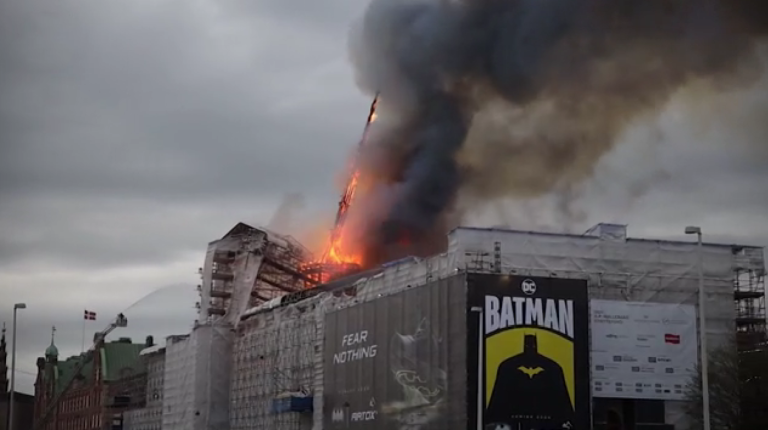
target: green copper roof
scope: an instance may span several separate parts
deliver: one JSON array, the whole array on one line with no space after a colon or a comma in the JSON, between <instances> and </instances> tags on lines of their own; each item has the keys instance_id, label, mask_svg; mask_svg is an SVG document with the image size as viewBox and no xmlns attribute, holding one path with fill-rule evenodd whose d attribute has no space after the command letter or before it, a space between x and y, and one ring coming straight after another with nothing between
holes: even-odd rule
<instances>
[{"instance_id":1,"label":"green copper roof","mask_svg":"<svg viewBox=\"0 0 768 430\"><path fill-rule=\"evenodd\" d=\"M58 357L59 352L58 351L57 347L55 345L54 341L56 329L57 328L53 327L51 329L51 341L50 345L46 348L45 353L46 357Z\"/></svg>"},{"instance_id":2,"label":"green copper roof","mask_svg":"<svg viewBox=\"0 0 768 430\"><path fill-rule=\"evenodd\" d=\"M59 353L57 347L52 343L46 348L45 353L46 356L57 357Z\"/></svg>"},{"instance_id":3,"label":"green copper roof","mask_svg":"<svg viewBox=\"0 0 768 430\"><path fill-rule=\"evenodd\" d=\"M75 375L75 371L79 364L85 357L85 354L78 356L73 356L62 362L57 363L56 372L56 381L57 391L61 391L64 387ZM92 374L93 364L90 360L84 367L80 373L82 380L89 383L92 379Z\"/></svg>"},{"instance_id":4,"label":"green copper roof","mask_svg":"<svg viewBox=\"0 0 768 430\"><path fill-rule=\"evenodd\" d=\"M134 344L117 341L106 343L99 352L102 365L102 378L106 381L113 381L125 377L145 372L143 361L140 358L140 351L145 348L145 344ZM64 361L58 362L55 371L57 391L61 391L68 382L72 379L79 364L85 358L86 354L71 357ZM93 378L93 360L88 360L80 374L80 378L87 383L91 382Z\"/></svg>"},{"instance_id":5,"label":"green copper roof","mask_svg":"<svg viewBox=\"0 0 768 430\"><path fill-rule=\"evenodd\" d=\"M121 378L145 372L143 362L140 358L140 351L146 348L144 344L125 343L118 341L105 344L101 351L102 365L102 376L105 381L111 381L121 379Z\"/></svg>"}]
</instances>

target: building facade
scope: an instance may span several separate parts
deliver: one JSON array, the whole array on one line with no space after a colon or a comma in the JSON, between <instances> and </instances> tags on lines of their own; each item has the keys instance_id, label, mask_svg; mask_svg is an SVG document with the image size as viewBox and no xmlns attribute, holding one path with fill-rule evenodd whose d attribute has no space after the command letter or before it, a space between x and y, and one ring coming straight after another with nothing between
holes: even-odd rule
<instances>
[{"instance_id":1,"label":"building facade","mask_svg":"<svg viewBox=\"0 0 768 430\"><path fill-rule=\"evenodd\" d=\"M479 405L490 402L494 373L500 362L518 359L514 354L533 352L539 359L517 383L530 383L539 372L562 373L567 387L559 392L559 399L570 399L572 412L536 412L565 416L580 427L602 428L610 417L617 417L633 429L684 430L690 423L681 374L689 375L697 359L698 287L702 279L706 293L706 334L710 351L729 345L743 331L737 323L743 309L742 280L745 274L760 283L766 272L762 248L744 246L653 240L627 238L624 226L600 225L581 236L492 229L459 228L450 233L448 252L427 258L407 258L308 289L291 292L242 311L231 305L225 314L238 317L233 324L213 312L188 335L168 337L163 354L158 348L146 350L147 389L144 395L146 408L126 414L126 428L176 430L302 430L356 427L373 429L465 429L507 413L503 407L491 413ZM662 355L638 356L628 348L603 351L608 361L625 362L631 384L603 374L605 363L595 358L602 313L636 308L648 310L640 323L677 327L670 331L638 335L637 342L655 342L670 351L683 351L688 365L660 365L681 358ZM260 273L234 266L216 271L233 282L233 290L256 286ZM502 358L493 344L501 341L523 345ZM500 304L508 289L511 300L496 310L492 305L494 294ZM603 336L614 342L627 337L626 333L609 333ZM500 317L506 326L521 326L503 335ZM624 322L633 318L620 312L612 316Z\"/></svg>"},{"instance_id":2,"label":"building facade","mask_svg":"<svg viewBox=\"0 0 768 430\"><path fill-rule=\"evenodd\" d=\"M745 272L758 279L766 275L762 248L705 243L701 248L690 242L629 239L624 226L600 225L583 235L551 234L493 229L459 228L450 233L447 253L428 258L396 261L374 270L321 286L311 292L294 293L244 312L238 327L232 359L230 429L294 430L336 428L354 424L365 428L464 429L486 412L461 405L475 405L492 394L464 389L472 384L482 386L478 373L489 375L490 361L477 359L478 317L472 313L484 311L479 291L499 291L499 284L509 281L523 303L549 289L565 298L577 288L585 288L578 300L579 333L571 343L582 359L563 367L566 375L576 369L590 377L569 383L569 391L577 404L578 422L589 421L598 428L614 415L637 428L684 429L689 423L680 377L668 386L661 386L669 379L662 368L651 386L643 382L624 387L610 376L606 383L618 383L610 395L593 385L603 365L590 366L590 349L595 343L584 330L596 323L590 319L592 305L610 303L617 309L636 306L651 309L647 317L659 324L679 324L684 318L688 332L640 336L639 343L661 338L662 347L683 348L696 358L696 314L700 267L707 298L707 337L710 350L731 344L736 335L739 300L734 281ZM632 372L650 372L668 357L635 357L617 349L614 355L630 361L646 360L630 367ZM670 307L688 312L662 321L656 314ZM550 336L537 331L539 350L546 351ZM566 323L557 323L558 308L553 308L553 327L571 327ZM487 285L476 282L476 276L488 276ZM665 372L691 372L685 369L668 367ZM564 287L541 287L563 283ZM412 346L423 343L423 349Z\"/></svg>"},{"instance_id":3,"label":"building facade","mask_svg":"<svg viewBox=\"0 0 768 430\"><path fill-rule=\"evenodd\" d=\"M141 393L145 396L145 407L129 411L124 414L123 430L162 430L163 399L165 368L166 348L159 345L155 345L147 348L140 353L142 359L146 370L146 388L145 393Z\"/></svg>"},{"instance_id":4,"label":"building facade","mask_svg":"<svg viewBox=\"0 0 768 430\"><path fill-rule=\"evenodd\" d=\"M123 413L129 410L143 407L145 403L146 375L144 364L140 359L139 352L145 348L145 344L134 343L128 338L121 338L115 341L100 344L97 349L59 361L59 354L52 335L51 343L45 352L45 356L37 359L38 373L35 384L35 425L42 425L45 430L111 430L114 424L120 424L123 419Z\"/></svg>"}]
</instances>

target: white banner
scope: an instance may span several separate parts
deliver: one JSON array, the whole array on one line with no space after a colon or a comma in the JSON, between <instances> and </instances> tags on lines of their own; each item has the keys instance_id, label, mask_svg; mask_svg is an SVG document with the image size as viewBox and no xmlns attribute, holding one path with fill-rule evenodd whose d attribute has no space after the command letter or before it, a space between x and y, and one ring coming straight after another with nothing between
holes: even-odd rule
<instances>
[{"instance_id":1,"label":"white banner","mask_svg":"<svg viewBox=\"0 0 768 430\"><path fill-rule=\"evenodd\" d=\"M591 300L591 341L592 393L594 397L681 400L685 398L686 387L695 371L695 367L698 360L698 346L696 316L696 309L693 305Z\"/></svg>"}]
</instances>

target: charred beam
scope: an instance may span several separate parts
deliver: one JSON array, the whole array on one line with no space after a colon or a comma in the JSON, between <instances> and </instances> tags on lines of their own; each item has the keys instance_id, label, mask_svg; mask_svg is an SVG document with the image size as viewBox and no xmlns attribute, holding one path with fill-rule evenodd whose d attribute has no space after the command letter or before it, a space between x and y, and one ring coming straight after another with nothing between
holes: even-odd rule
<instances>
[{"instance_id":1,"label":"charred beam","mask_svg":"<svg viewBox=\"0 0 768 430\"><path fill-rule=\"evenodd\" d=\"M299 272L273 260L266 257L263 261L269 265L282 271L304 281L305 282L313 286L318 284L318 282L300 273Z\"/></svg>"}]
</instances>

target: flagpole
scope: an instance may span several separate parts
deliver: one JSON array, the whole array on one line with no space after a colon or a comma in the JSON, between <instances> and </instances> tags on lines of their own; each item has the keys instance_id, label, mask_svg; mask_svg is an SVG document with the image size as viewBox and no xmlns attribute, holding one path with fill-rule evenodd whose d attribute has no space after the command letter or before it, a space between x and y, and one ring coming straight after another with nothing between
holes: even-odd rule
<instances>
[{"instance_id":1,"label":"flagpole","mask_svg":"<svg viewBox=\"0 0 768 430\"><path fill-rule=\"evenodd\" d=\"M85 343L85 339L86 323L87 321L85 313L84 313L83 317L82 332L82 338L81 349L81 353L84 353Z\"/></svg>"}]
</instances>

